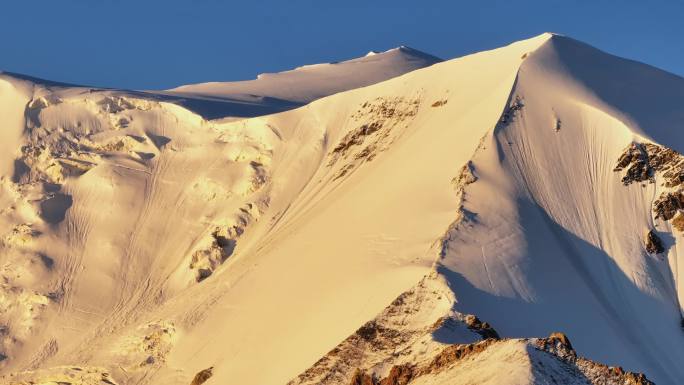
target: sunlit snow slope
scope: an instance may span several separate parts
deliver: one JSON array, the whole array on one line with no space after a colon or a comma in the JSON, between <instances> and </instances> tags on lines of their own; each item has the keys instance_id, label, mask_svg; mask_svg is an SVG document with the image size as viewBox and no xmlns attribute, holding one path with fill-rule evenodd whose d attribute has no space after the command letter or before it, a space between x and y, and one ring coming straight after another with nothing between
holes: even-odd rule
<instances>
[{"instance_id":1,"label":"sunlit snow slope","mask_svg":"<svg viewBox=\"0 0 684 385\"><path fill-rule=\"evenodd\" d=\"M261 74L254 80L231 82L214 82L184 85L162 93L166 95L190 98L181 102L191 107L201 107L202 103L198 99L231 107L227 109L231 116L249 117L288 110L333 94L377 83L442 61L441 59L408 47L402 46L383 52L370 52L364 57L333 63L325 63L303 66L289 71ZM222 116L227 116L228 112L223 112Z\"/></svg>"},{"instance_id":2,"label":"sunlit snow slope","mask_svg":"<svg viewBox=\"0 0 684 385\"><path fill-rule=\"evenodd\" d=\"M593 383L596 378L622 381L621 372L559 353L550 346L564 339L494 341L492 337L541 337L564 331L580 356L644 373L659 384L676 384L684 375L678 363L684 358L678 279L679 210L684 208L678 194L684 161L675 151L684 151L678 128L683 116L684 79L635 62L613 57L569 38L546 34L505 47L432 65L380 83L325 97L291 111L233 121L209 121L185 108L146 93L71 87L0 74L1 173L0 194L0 325L3 380L12 383L71 381L76 384L186 384L207 376L206 384L349 384L359 372L383 378L397 365L414 365L415 384L497 382L497 365L509 358L510 383L548 383L554 378ZM287 73L279 75L269 96L303 102L302 94L322 96L339 91L328 76L312 77L300 93L286 90ZM221 84L190 86L203 97L222 97L243 92ZM478 355L474 361L442 361L437 371L430 361L461 350ZM293 70L326 73L332 65Z\"/></svg>"}]
</instances>

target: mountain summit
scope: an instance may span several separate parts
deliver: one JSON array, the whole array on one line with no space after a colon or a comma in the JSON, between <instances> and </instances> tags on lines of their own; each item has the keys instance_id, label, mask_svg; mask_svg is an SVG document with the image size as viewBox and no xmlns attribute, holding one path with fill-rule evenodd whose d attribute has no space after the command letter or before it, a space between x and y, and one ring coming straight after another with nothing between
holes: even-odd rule
<instances>
[{"instance_id":1,"label":"mountain summit","mask_svg":"<svg viewBox=\"0 0 684 385\"><path fill-rule=\"evenodd\" d=\"M679 127L684 119L684 79L643 64L613 56L568 37L545 34L504 47L442 62L405 47L340 63L308 66L250 81L186 86L164 94L55 85L0 74L0 295L1 367L4 383L139 384L320 384L365 385L528 384L678 384L684 376L684 352L679 265L684 223L684 138ZM304 105L271 115L209 120L178 101L191 100L198 106L239 95L285 100Z\"/></svg>"}]
</instances>

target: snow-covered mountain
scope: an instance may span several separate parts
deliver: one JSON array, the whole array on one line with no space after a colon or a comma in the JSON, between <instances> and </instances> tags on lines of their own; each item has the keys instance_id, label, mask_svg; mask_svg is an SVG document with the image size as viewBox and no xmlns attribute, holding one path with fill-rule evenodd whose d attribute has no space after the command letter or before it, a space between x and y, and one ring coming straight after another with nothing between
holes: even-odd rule
<instances>
[{"instance_id":1,"label":"snow-covered mountain","mask_svg":"<svg viewBox=\"0 0 684 385\"><path fill-rule=\"evenodd\" d=\"M684 230L684 136L678 128L684 121L684 79L643 64L618 58L567 37L545 34L501 48L443 62L403 48L343 63L307 67L246 82L186 86L163 94L75 87L6 74L0 76L0 248L0 363L5 383L138 384L553 384L678 384L683 377L684 343L677 248ZM178 100L242 99L241 95L257 95L306 105L277 114L210 121Z\"/></svg>"},{"instance_id":2,"label":"snow-covered mountain","mask_svg":"<svg viewBox=\"0 0 684 385\"><path fill-rule=\"evenodd\" d=\"M212 101L222 107L218 112L207 110L215 117L231 116L248 117L284 111L309 103L317 99L337 93L374 84L442 61L436 57L405 46L401 46L384 52L369 52L366 56L341 62L307 65L286 72L261 74L254 80L231 82L215 82L185 85L160 93L166 95L180 97L180 103L190 108L195 107L206 110L203 106Z\"/></svg>"}]
</instances>

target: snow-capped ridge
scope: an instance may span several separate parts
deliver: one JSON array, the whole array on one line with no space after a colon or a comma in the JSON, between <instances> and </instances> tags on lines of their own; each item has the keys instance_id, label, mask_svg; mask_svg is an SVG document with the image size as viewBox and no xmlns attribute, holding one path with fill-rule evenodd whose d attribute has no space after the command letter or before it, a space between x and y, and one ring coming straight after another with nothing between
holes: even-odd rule
<instances>
[{"instance_id":1,"label":"snow-capped ridge","mask_svg":"<svg viewBox=\"0 0 684 385\"><path fill-rule=\"evenodd\" d=\"M216 119L226 117L251 117L271 114L295 108L320 98L336 93L377 83L441 61L441 59L408 47L402 46L372 55L339 62L304 65L291 70L275 73L263 73L258 75L256 79L232 82L211 82L187 85L164 91L137 91L85 86L51 81L7 72L0 72L0 76L4 76L48 87L77 87L94 90L109 90L140 94L144 97L154 98L183 106L208 119Z\"/></svg>"},{"instance_id":2,"label":"snow-capped ridge","mask_svg":"<svg viewBox=\"0 0 684 385\"><path fill-rule=\"evenodd\" d=\"M5 78L12 79L16 81L21 81L28 82L45 86L49 87L76 88L86 88L89 86L79 85L75 84L44 79L23 74L7 71L0 70L0 78Z\"/></svg>"},{"instance_id":3,"label":"snow-capped ridge","mask_svg":"<svg viewBox=\"0 0 684 385\"><path fill-rule=\"evenodd\" d=\"M415 56L426 56L436 58L436 57L404 45L400 45L400 46L383 51L379 51L373 50L369 51L365 56L366 57L400 51L401 52L413 54ZM352 60L358 60L357 58ZM363 58L358 58L361 59Z\"/></svg>"},{"instance_id":4,"label":"snow-capped ridge","mask_svg":"<svg viewBox=\"0 0 684 385\"><path fill-rule=\"evenodd\" d=\"M655 142L671 146L679 152L684 152L683 138L684 134L671 129L671 122L684 120L684 110L679 108L678 100L684 100L684 78L641 62L616 56L573 38L557 34L549 34L548 40L530 55L527 66L542 67L556 74L556 79L564 84L571 82L575 92L581 92L583 98L598 108L606 111L625 123L635 134L643 136ZM644 104L648 100L659 100L658 103Z\"/></svg>"},{"instance_id":5,"label":"snow-capped ridge","mask_svg":"<svg viewBox=\"0 0 684 385\"><path fill-rule=\"evenodd\" d=\"M504 47L434 64L405 46L346 62L306 67L245 82L215 84L189 92L150 92L48 87L12 87L21 81L0 82L0 267L0 311L0 331L8 336L0 342L0 367L11 381L57 382L71 376L78 385L97 377L116 384L186 384L211 367L207 384L234 381L244 384L321 383L346 385L355 368L384 380L399 372L416 374L415 385L449 383L452 378L483 379L515 373L515 384L531 383L549 367L554 376L579 369L543 349L573 346L579 356L641 372L663 384L677 383L684 354L681 327L679 243L684 235L674 230L684 213L681 157L668 149L682 146L680 106L666 98L680 95L682 83L638 64L613 57L562 36L548 33ZM219 122L191 112L190 102L201 108L230 105L253 118ZM621 369L599 366L598 381L624 377ZM451 366L430 373L432 357ZM653 211L663 193L669 194L661 214ZM656 247L644 243L644 235L661 240ZM568 336L533 339L560 330ZM647 89L650 73L659 89ZM467 356L474 360L440 360Z\"/></svg>"},{"instance_id":6,"label":"snow-capped ridge","mask_svg":"<svg viewBox=\"0 0 684 385\"><path fill-rule=\"evenodd\" d=\"M234 82L214 82L185 85L163 92L168 95L237 100L245 100L251 98L247 95L266 96L285 101L291 106L307 104L314 100L337 93L374 84L443 61L439 58L404 46L376 54L334 63L324 63L301 66L291 70L274 73L265 73L258 75L257 79ZM275 104L265 104L266 108L271 108L273 112L281 111L292 107Z\"/></svg>"}]
</instances>

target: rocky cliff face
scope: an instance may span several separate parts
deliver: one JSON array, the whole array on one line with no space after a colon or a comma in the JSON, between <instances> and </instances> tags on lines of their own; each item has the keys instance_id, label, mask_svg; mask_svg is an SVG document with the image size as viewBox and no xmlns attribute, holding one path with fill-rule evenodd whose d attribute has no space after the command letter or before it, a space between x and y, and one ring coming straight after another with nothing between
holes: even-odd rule
<instances>
[{"instance_id":1,"label":"rocky cliff face","mask_svg":"<svg viewBox=\"0 0 684 385\"><path fill-rule=\"evenodd\" d=\"M448 384L440 381L439 377L447 377L445 372L454 371L453 376L458 378L459 364L464 360L477 361L481 365L496 366L497 362L489 362L481 357L485 351L504 349L506 344L519 343L528 346L528 358L532 365L531 371L535 374L535 380L545 383L608 385L654 385L643 374L627 372L619 367L611 367L579 357L573 349L567 337L561 333L554 333L546 338L514 340L498 340L490 339L472 344L459 344L446 347L431 360L422 364L406 364L392 367L386 377L381 379L357 369L348 385L408 385L420 383ZM549 360L563 370L559 373L545 368L542 360ZM499 383L506 383L506 374L501 374L498 378Z\"/></svg>"},{"instance_id":2,"label":"rocky cliff face","mask_svg":"<svg viewBox=\"0 0 684 385\"><path fill-rule=\"evenodd\" d=\"M661 191L658 198L653 202L653 209L656 219L671 220L684 208L684 194L684 157L673 149L651 143L632 143L619 158L614 171L625 173L621 180L625 186L635 183L658 183Z\"/></svg>"},{"instance_id":3,"label":"rocky cliff face","mask_svg":"<svg viewBox=\"0 0 684 385\"><path fill-rule=\"evenodd\" d=\"M417 286L401 295L377 317L361 327L312 366L287 384L401 385L473 383L466 365L478 367L497 367L500 356L505 357L538 381L546 383L609 385L652 385L645 375L626 371L619 367L612 367L578 356L567 336L562 333L553 333L547 338L501 339L494 328L474 315L465 315L449 310L447 306L450 297L438 275L434 274L423 279ZM503 372L494 371L486 380L494 384L521 384ZM427 321L432 317L437 317L433 323Z\"/></svg>"},{"instance_id":4,"label":"rocky cliff face","mask_svg":"<svg viewBox=\"0 0 684 385\"><path fill-rule=\"evenodd\" d=\"M394 300L380 315L366 323L350 336L329 352L311 367L289 383L289 385L318 384L344 384L353 380L357 372L381 373L387 369L396 366L406 365L417 360L421 360L432 351L438 349L440 344L433 341L433 335L470 341L481 340L477 330L471 330L466 322L466 317L459 314L452 314L449 309L452 297L442 281L435 274L424 278L420 283Z\"/></svg>"}]
</instances>

